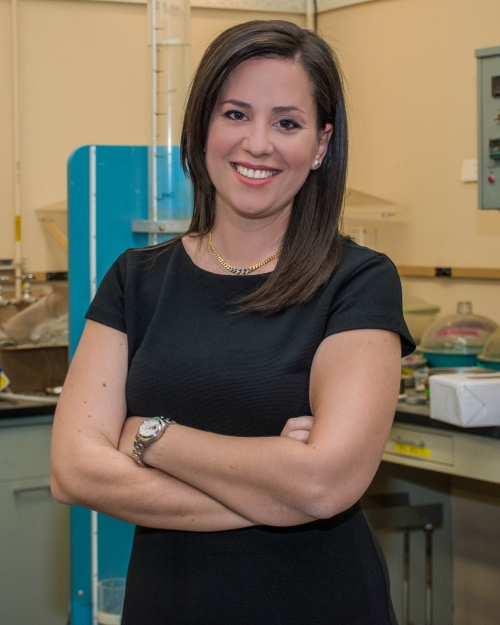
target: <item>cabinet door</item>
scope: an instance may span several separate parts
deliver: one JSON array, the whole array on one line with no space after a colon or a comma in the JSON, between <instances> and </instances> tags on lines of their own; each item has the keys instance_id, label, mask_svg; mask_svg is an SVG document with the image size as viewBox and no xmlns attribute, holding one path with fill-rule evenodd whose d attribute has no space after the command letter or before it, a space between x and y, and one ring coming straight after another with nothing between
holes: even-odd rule
<instances>
[{"instance_id":1,"label":"cabinet door","mask_svg":"<svg viewBox=\"0 0 500 625\"><path fill-rule=\"evenodd\" d=\"M52 424L35 422L28 425L14 427L0 421L0 482L24 478L46 476L50 475L50 448Z\"/></svg>"},{"instance_id":2,"label":"cabinet door","mask_svg":"<svg viewBox=\"0 0 500 625\"><path fill-rule=\"evenodd\" d=\"M0 482L0 622L10 625L66 625L68 621L69 567L68 507L57 503L52 497L48 487L49 477Z\"/></svg>"}]
</instances>

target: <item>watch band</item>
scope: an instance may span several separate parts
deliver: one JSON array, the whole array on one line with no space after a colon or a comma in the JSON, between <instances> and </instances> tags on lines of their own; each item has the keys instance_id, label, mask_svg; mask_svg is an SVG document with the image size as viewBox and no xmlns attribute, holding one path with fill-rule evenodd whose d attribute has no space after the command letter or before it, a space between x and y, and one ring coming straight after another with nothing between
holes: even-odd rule
<instances>
[{"instance_id":1,"label":"watch band","mask_svg":"<svg viewBox=\"0 0 500 625\"><path fill-rule=\"evenodd\" d=\"M133 450L133 458L139 466L144 468L145 467L149 468L149 465L146 465L142 460L142 455L145 448L143 443L139 442L136 437L134 441Z\"/></svg>"},{"instance_id":2,"label":"watch band","mask_svg":"<svg viewBox=\"0 0 500 625\"><path fill-rule=\"evenodd\" d=\"M150 467L143 462L142 458L144 450L153 442L160 438L169 425L177 423L173 420L163 416L156 416L158 417L149 418L142 422L136 435L134 442L132 456L139 466L144 467ZM148 435L142 435L141 430L142 426L148 421L152 422L156 421L156 431Z\"/></svg>"}]
</instances>

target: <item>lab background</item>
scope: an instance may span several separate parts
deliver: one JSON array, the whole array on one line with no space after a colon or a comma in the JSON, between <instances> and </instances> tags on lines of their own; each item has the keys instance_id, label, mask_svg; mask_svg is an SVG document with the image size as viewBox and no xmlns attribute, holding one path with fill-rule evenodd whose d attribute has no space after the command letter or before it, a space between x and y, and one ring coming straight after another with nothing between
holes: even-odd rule
<instances>
[{"instance_id":1,"label":"lab background","mask_svg":"<svg viewBox=\"0 0 500 625\"><path fill-rule=\"evenodd\" d=\"M479 209L473 162L478 156L477 50L499 46L500 3L490 0L370 0L318 0L317 30L336 50L346 78L351 141L345 231L361 242L389 255L401 271L405 301L422 301L440 309L439 316L455 313L458 302L472 302L474 311L500 324L500 211ZM150 142L150 59L146 3L66 0L18 0L17 78L13 76L12 2L0 0L0 258L11 259L15 252L15 172L13 119L18 118L23 272L34 276L63 275L68 269L67 253L56 232L65 233L68 191L67 168L68 157L82 145L147 146ZM453 458L425 467L422 457L385 456L370 493L407 492L413 505L442 505L443 519L433 536L434 622L439 625L496 625L500 611L500 469L498 440L461 433L448 441ZM0 601L0 621L10 625L67 623L70 594L70 537L68 508L48 500L50 494L35 490L20 497L12 494L15 480L36 478L42 484L49 457L40 458L34 468L10 471L9 454L26 463L49 447L50 413L48 409L42 423L33 411L29 417L0 417L0 508L6 511L11 497L17 506L0 524L1 543L10 557L17 540L22 545L16 558L0 571L0 579L20 575L29 589L18 594L19 611L3 615ZM306 28L305 4L297 0L273 1L212 0L192 2L190 20L190 65L193 72L209 42L226 27L252 19L288 19ZM425 531L411 532L410 622L425 624ZM404 532L380 532L379 537L388 559L395 606L401 623L405 623L403 569ZM483 471L453 469L472 444L470 462L489 466ZM467 269L470 277L435 277L432 268ZM45 521L37 526L37 505L51 505ZM27 546L36 534L47 548L30 552ZM29 497L30 522L25 521L21 497ZM31 295L46 287L36 277L31 283ZM12 282L6 281L2 295L11 297ZM50 617L29 602L42 601ZM28 609L40 620L24 620ZM13 96L14 79L18 86L18 103ZM44 226L46 217L58 230ZM64 294L64 280L56 281Z\"/></svg>"}]
</instances>

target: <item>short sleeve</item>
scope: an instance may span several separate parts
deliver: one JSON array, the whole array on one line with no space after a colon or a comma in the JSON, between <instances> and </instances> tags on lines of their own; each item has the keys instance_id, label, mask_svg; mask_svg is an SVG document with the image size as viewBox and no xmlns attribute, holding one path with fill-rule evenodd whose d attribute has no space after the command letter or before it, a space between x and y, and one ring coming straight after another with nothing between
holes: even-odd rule
<instances>
[{"instance_id":1,"label":"short sleeve","mask_svg":"<svg viewBox=\"0 0 500 625\"><path fill-rule=\"evenodd\" d=\"M126 254L124 253L117 259L105 275L99 286L95 296L85 316L89 320L95 321L120 331L126 333L127 327L125 313L124 297L126 272Z\"/></svg>"},{"instance_id":2,"label":"short sleeve","mask_svg":"<svg viewBox=\"0 0 500 625\"><path fill-rule=\"evenodd\" d=\"M415 350L415 345L404 319L402 307L402 292L400 278L394 265L387 256L377 253L364 262L345 282L338 290L332 303L324 337L340 332L356 329L383 329L400 334L402 347L402 355L406 356Z\"/></svg>"}]
</instances>

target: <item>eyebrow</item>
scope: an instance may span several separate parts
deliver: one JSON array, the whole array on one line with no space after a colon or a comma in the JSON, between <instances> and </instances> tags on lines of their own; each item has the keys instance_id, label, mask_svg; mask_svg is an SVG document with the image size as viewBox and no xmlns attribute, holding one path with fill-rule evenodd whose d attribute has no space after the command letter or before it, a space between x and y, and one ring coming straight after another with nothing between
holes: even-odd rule
<instances>
[{"instance_id":1,"label":"eyebrow","mask_svg":"<svg viewBox=\"0 0 500 625\"><path fill-rule=\"evenodd\" d=\"M283 113L297 111L305 114L303 110L295 106L276 106L272 108L272 112ZM243 102L238 100L231 99L225 101L220 104L222 105L227 104L231 104L238 107L243 108L252 109L251 104Z\"/></svg>"}]
</instances>

